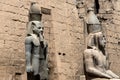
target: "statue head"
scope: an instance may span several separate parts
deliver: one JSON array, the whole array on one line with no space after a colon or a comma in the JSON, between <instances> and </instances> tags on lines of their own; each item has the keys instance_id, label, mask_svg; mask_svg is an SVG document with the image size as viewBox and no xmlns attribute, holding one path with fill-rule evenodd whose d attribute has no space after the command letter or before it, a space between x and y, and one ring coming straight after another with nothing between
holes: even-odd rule
<instances>
[{"instance_id":1,"label":"statue head","mask_svg":"<svg viewBox=\"0 0 120 80\"><path fill-rule=\"evenodd\" d=\"M96 47L96 48L100 49L105 47L106 43L105 37L102 32L97 32L99 33L90 34L88 38L88 43L87 47L90 48Z\"/></svg>"},{"instance_id":2,"label":"statue head","mask_svg":"<svg viewBox=\"0 0 120 80\"><path fill-rule=\"evenodd\" d=\"M36 35L42 34L43 36L43 26L41 22L41 19L42 15L40 11L39 6L36 4L38 3L32 2L31 5L29 12L29 19L30 23L29 21L28 25L27 29L28 28L27 32L28 30L27 35L32 34L38 34Z\"/></svg>"},{"instance_id":3,"label":"statue head","mask_svg":"<svg viewBox=\"0 0 120 80\"><path fill-rule=\"evenodd\" d=\"M40 35L40 34L43 35L43 32L44 28L40 21L31 21L28 25L28 30L27 35L33 34Z\"/></svg>"},{"instance_id":4,"label":"statue head","mask_svg":"<svg viewBox=\"0 0 120 80\"><path fill-rule=\"evenodd\" d=\"M98 37L99 41L99 45L102 47L105 47L106 43L106 40L104 35L102 35Z\"/></svg>"},{"instance_id":5,"label":"statue head","mask_svg":"<svg viewBox=\"0 0 120 80\"><path fill-rule=\"evenodd\" d=\"M39 21L33 21L32 23L33 29L33 33L38 34L43 34L43 30L44 28Z\"/></svg>"}]
</instances>

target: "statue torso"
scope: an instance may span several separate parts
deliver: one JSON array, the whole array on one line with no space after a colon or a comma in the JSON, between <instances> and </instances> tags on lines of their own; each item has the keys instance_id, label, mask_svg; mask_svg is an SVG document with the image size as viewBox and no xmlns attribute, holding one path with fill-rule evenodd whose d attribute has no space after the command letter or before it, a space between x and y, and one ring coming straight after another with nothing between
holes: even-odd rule
<instances>
[{"instance_id":1,"label":"statue torso","mask_svg":"<svg viewBox=\"0 0 120 80\"><path fill-rule=\"evenodd\" d=\"M32 55L37 57L41 59L44 59L45 57L45 52L44 51L47 46L47 44L45 40L44 39L43 45L44 43L44 47L41 47L40 40L39 42L39 37L38 37L34 34L30 34L32 35L27 37L30 37L31 41L30 39L31 43L29 44L32 44L32 52L31 50Z\"/></svg>"},{"instance_id":2,"label":"statue torso","mask_svg":"<svg viewBox=\"0 0 120 80\"><path fill-rule=\"evenodd\" d=\"M91 56L92 59L95 67L100 70L102 71L106 70L107 63L106 65L107 62L106 57L101 51L94 49L87 49L89 50L88 55Z\"/></svg>"},{"instance_id":3,"label":"statue torso","mask_svg":"<svg viewBox=\"0 0 120 80\"><path fill-rule=\"evenodd\" d=\"M94 63L96 68L103 70L105 70L106 66L106 57L101 51L97 50L91 49L92 54Z\"/></svg>"}]
</instances>

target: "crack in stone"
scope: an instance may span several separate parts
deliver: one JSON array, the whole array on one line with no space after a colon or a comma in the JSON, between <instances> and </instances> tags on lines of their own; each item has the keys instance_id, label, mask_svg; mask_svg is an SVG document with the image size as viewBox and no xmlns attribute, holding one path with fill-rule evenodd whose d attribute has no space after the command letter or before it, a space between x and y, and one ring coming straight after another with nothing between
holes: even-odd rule
<instances>
[{"instance_id":1,"label":"crack in stone","mask_svg":"<svg viewBox=\"0 0 120 80\"><path fill-rule=\"evenodd\" d=\"M9 4L1 2L0 3L3 4L15 7L19 8L17 7L19 6L16 6Z\"/></svg>"},{"instance_id":2,"label":"crack in stone","mask_svg":"<svg viewBox=\"0 0 120 80\"><path fill-rule=\"evenodd\" d=\"M7 5L18 8L25 8L23 9L29 10L29 9L24 7L24 5L19 6L21 7L17 6L16 6L9 4L1 2L0 3Z\"/></svg>"},{"instance_id":3,"label":"crack in stone","mask_svg":"<svg viewBox=\"0 0 120 80\"><path fill-rule=\"evenodd\" d=\"M24 21L22 21L18 19L12 19L13 21L17 21L23 23L27 23Z\"/></svg>"},{"instance_id":4,"label":"crack in stone","mask_svg":"<svg viewBox=\"0 0 120 80\"><path fill-rule=\"evenodd\" d=\"M16 6L9 4L1 2L0 3L3 4L8 5L13 7L20 8L24 8L24 9L28 10L30 9L26 8L24 7L26 6L22 5L19 7L20 6Z\"/></svg>"},{"instance_id":5,"label":"crack in stone","mask_svg":"<svg viewBox=\"0 0 120 80\"><path fill-rule=\"evenodd\" d=\"M14 14L18 14L22 16L27 16L29 15L25 15L18 13L10 11L0 10L1 11L10 13Z\"/></svg>"}]
</instances>

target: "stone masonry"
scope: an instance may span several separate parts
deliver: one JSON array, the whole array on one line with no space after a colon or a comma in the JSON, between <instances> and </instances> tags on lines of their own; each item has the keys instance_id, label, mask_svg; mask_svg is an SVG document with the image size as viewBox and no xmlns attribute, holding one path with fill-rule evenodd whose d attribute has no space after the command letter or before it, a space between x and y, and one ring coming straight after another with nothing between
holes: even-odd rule
<instances>
[{"instance_id":1,"label":"stone masonry","mask_svg":"<svg viewBox=\"0 0 120 80\"><path fill-rule=\"evenodd\" d=\"M25 66L25 55L24 42L26 34L26 25L28 21L28 11L30 7L30 3L34 1L38 3L40 8L43 15L42 20L45 27L45 38L47 39L49 46L49 76L50 80L80 80L80 77L84 76L83 55L82 55L85 48L85 33L84 29L85 25L83 17L85 17L86 13L86 10L87 6L95 5L94 0L40 0L0 0L0 26L1 24L0 33L0 80L28 80L26 79ZM99 7L100 5L99 12L97 14L101 22L104 27L104 31L106 35L107 39L107 46L106 50L108 51L110 60L110 67L112 71L113 71L120 76L120 72L119 68L120 64L120 29L119 25L120 10L119 6L120 2L119 0L99 0ZM76 7L76 1L80 1L80 6L78 10Z\"/></svg>"},{"instance_id":2,"label":"stone masonry","mask_svg":"<svg viewBox=\"0 0 120 80\"><path fill-rule=\"evenodd\" d=\"M98 12L95 11L95 12L99 19L103 27L104 33L106 35L107 43L106 49L109 55L110 67L110 69L118 75L120 76L120 72L119 67L120 61L119 61L120 56L119 52L120 54L120 33L119 29L120 31L119 26L119 17L120 5L119 7L120 1L118 0L113 0L115 1L111 0L88 0L90 1L86 0L77 0L77 4L78 12L79 16L81 19L85 17L86 12L87 8L91 7L95 9L96 10L98 10ZM85 24L84 28L86 26ZM85 35L86 37L86 32Z\"/></svg>"}]
</instances>

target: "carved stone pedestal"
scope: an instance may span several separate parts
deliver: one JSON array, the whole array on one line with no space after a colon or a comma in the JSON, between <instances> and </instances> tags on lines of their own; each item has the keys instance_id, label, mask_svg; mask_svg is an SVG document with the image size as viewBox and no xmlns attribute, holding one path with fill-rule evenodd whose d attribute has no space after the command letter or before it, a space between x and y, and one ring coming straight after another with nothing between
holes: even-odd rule
<instances>
[{"instance_id":1,"label":"carved stone pedestal","mask_svg":"<svg viewBox=\"0 0 120 80\"><path fill-rule=\"evenodd\" d=\"M120 80L120 79L111 79L99 78L95 78L93 79L89 79L92 80Z\"/></svg>"},{"instance_id":2,"label":"carved stone pedestal","mask_svg":"<svg viewBox=\"0 0 120 80\"><path fill-rule=\"evenodd\" d=\"M120 79L112 79L100 78L90 78L90 77L87 79L86 79L85 75L81 75L80 78L80 80L116 80L120 80Z\"/></svg>"},{"instance_id":3,"label":"carved stone pedestal","mask_svg":"<svg viewBox=\"0 0 120 80\"><path fill-rule=\"evenodd\" d=\"M100 78L90 77L88 76L86 80L120 80L120 79L112 79ZM81 78L81 80L82 80L82 79Z\"/></svg>"},{"instance_id":4,"label":"carved stone pedestal","mask_svg":"<svg viewBox=\"0 0 120 80\"><path fill-rule=\"evenodd\" d=\"M86 80L86 79L85 75L81 75L80 78L80 80Z\"/></svg>"}]
</instances>

